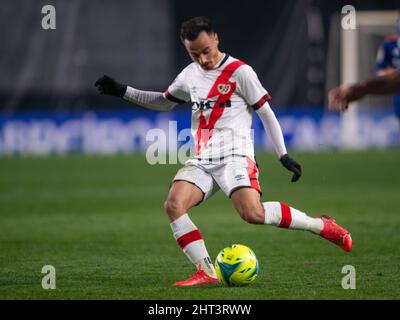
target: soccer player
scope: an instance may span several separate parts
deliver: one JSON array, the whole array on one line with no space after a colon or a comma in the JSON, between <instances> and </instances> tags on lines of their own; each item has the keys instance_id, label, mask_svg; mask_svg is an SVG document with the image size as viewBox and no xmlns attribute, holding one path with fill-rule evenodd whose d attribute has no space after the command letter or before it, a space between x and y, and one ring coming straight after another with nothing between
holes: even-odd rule
<instances>
[{"instance_id":1,"label":"soccer player","mask_svg":"<svg viewBox=\"0 0 400 320\"><path fill-rule=\"evenodd\" d=\"M119 83L107 76L101 77L95 84L101 93L115 95L147 108L163 111L171 110L175 105L192 101L192 134L195 141L195 155L179 170L174 178L164 205L174 237L186 256L197 267L197 272L186 280L175 282L175 286L192 286L219 282L201 234L188 215L188 210L208 198L220 188L232 200L235 208L243 219L249 223L273 225L284 228L307 230L334 243L347 252L352 249L352 240L349 232L335 223L333 219L327 215L314 218L282 202L261 202L261 190L258 179L258 168L255 161L253 145L250 132L253 112L258 114L283 166L293 172L292 181L297 181L301 175L301 166L287 154L283 136L280 126L268 102L271 97L261 84L255 72L249 65L220 51L218 47L220 39L207 18L195 17L183 23L181 29L181 40L193 62L182 71L164 93L143 91Z\"/></svg>"},{"instance_id":2,"label":"soccer player","mask_svg":"<svg viewBox=\"0 0 400 320\"><path fill-rule=\"evenodd\" d=\"M328 97L329 103L329 109L333 111L343 111L347 110L349 102L355 101L363 97L368 94L394 94L393 99L394 112L400 122L400 36L400 17L397 21L397 36L393 35L387 36L377 52L376 72L377 76L365 81L350 85L343 85L333 89L329 93Z\"/></svg>"}]
</instances>

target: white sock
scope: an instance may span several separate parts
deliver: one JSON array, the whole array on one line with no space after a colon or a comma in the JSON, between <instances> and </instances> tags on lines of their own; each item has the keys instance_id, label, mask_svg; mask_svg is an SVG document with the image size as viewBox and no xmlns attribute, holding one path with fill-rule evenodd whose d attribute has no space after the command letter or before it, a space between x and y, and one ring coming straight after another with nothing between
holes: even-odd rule
<instances>
[{"instance_id":1,"label":"white sock","mask_svg":"<svg viewBox=\"0 0 400 320\"><path fill-rule=\"evenodd\" d=\"M173 221L170 225L172 229L174 237L181 248L189 260L191 262L197 267L201 266L202 270L212 277L216 278L216 274L214 266L210 258L204 243L202 236L197 228L193 223L186 212L184 215Z\"/></svg>"},{"instance_id":2,"label":"white sock","mask_svg":"<svg viewBox=\"0 0 400 320\"><path fill-rule=\"evenodd\" d=\"M303 212L288 206L281 202L264 202L263 204L265 211L265 224L279 226L277 227L304 230L308 230L319 235L323 227L323 223L321 219L317 218L313 218L308 216Z\"/></svg>"}]
</instances>

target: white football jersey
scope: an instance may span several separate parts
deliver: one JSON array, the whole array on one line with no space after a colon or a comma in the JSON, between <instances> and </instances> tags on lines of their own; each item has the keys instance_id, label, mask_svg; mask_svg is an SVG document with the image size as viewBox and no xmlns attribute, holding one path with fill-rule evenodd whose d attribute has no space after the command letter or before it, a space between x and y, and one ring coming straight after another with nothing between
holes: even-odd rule
<instances>
[{"instance_id":1,"label":"white football jersey","mask_svg":"<svg viewBox=\"0 0 400 320\"><path fill-rule=\"evenodd\" d=\"M172 101L179 103L192 102L191 132L195 143L195 158L206 159L219 159L233 154L247 156L254 160L254 149L252 137L252 113L269 100L270 96L261 84L255 72L250 66L235 58L225 55L224 59L213 69L207 71L201 68L199 64L193 62L182 71L164 93L165 97Z\"/></svg>"}]
</instances>

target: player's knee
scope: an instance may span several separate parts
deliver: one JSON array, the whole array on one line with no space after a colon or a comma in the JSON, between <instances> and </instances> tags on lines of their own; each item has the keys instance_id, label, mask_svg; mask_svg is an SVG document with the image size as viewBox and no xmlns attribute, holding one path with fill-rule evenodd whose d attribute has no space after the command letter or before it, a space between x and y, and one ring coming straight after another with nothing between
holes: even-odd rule
<instances>
[{"instance_id":1,"label":"player's knee","mask_svg":"<svg viewBox=\"0 0 400 320\"><path fill-rule=\"evenodd\" d=\"M251 224L263 224L265 220L265 216L264 211L262 208L256 207L248 207L250 208L245 208L240 211L239 213L242 219Z\"/></svg>"},{"instance_id":2,"label":"player's knee","mask_svg":"<svg viewBox=\"0 0 400 320\"><path fill-rule=\"evenodd\" d=\"M172 217L181 215L183 213L186 211L184 207L182 202L176 199L167 199L164 204L164 208L167 214Z\"/></svg>"}]
</instances>

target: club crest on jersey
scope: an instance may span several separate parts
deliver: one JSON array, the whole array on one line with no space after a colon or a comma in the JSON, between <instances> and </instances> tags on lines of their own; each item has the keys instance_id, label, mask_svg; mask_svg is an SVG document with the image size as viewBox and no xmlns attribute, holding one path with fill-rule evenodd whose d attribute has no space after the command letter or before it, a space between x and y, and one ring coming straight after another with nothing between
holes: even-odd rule
<instances>
[{"instance_id":1,"label":"club crest on jersey","mask_svg":"<svg viewBox=\"0 0 400 320\"><path fill-rule=\"evenodd\" d=\"M218 92L224 95L230 92L231 88L231 85L230 84L226 84L220 83L222 84L218 84L217 87Z\"/></svg>"}]
</instances>

